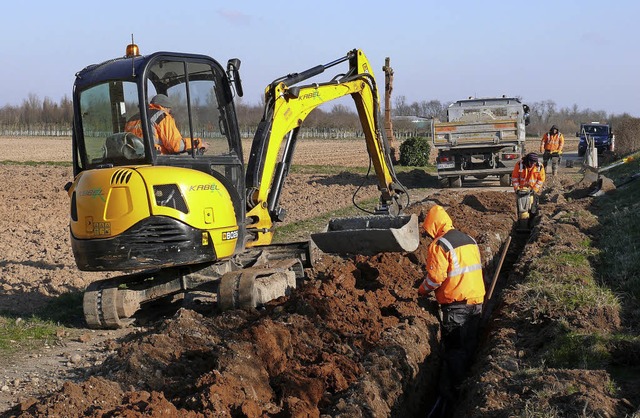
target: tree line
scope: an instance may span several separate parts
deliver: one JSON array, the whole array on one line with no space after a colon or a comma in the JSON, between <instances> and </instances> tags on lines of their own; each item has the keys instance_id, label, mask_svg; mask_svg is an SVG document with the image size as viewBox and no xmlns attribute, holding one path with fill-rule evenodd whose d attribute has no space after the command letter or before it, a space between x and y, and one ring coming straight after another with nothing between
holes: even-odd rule
<instances>
[{"instance_id":1,"label":"tree line","mask_svg":"<svg viewBox=\"0 0 640 418\"><path fill-rule=\"evenodd\" d=\"M6 105L0 108L0 132L5 135L28 135L30 134L39 135L70 136L70 131L73 112L72 101L68 96L64 96L58 104L48 97L41 99L36 94L29 94L27 98L18 106Z\"/></svg>"},{"instance_id":2,"label":"tree line","mask_svg":"<svg viewBox=\"0 0 640 418\"><path fill-rule=\"evenodd\" d=\"M527 129L527 135L541 137L553 124L557 125L566 138L574 137L581 123L595 121L612 123L620 153L628 147L633 150L640 149L640 135L635 133L640 131L640 120L627 114L618 115L608 114L603 110L580 109L576 104L569 108L561 108L552 100L527 103L530 108L530 124ZM20 105L6 105L0 108L0 135L38 135L69 136L73 112L71 99L65 96L57 103L47 97L40 99L36 94L29 94ZM343 138L363 136L361 125L354 107L340 103L321 106L308 116L301 131L302 137L331 138ZM392 111L393 117L409 116L430 119L446 120L446 111L450 103L437 100L416 101L409 103L405 96L394 97ZM243 137L252 137L263 113L263 104L246 104L240 98L236 104L239 127ZM394 131L399 140L424 133L416 125L405 118L394 121Z\"/></svg>"}]
</instances>

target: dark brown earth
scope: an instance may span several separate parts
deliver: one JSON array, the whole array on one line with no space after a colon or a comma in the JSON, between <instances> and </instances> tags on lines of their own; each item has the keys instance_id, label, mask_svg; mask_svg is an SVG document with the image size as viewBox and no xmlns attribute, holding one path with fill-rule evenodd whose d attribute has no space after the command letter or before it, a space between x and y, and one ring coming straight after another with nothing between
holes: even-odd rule
<instances>
[{"instance_id":1,"label":"dark brown earth","mask_svg":"<svg viewBox=\"0 0 640 418\"><path fill-rule=\"evenodd\" d=\"M305 281L293 295L272 302L262 310L219 313L181 308L172 317L129 331L92 332L82 328L62 328L59 337L45 348L3 359L4 369L0 382L6 417L132 417L287 416L304 417L335 416L426 416L434 402L440 353L437 308L433 299L418 299L416 289L421 280L427 239L414 253L390 253L367 257L340 258L321 254ZM549 391L548 403L562 416L624 416L638 409L638 393L628 387L615 397L599 389L609 377L605 370L549 370L544 379L525 371L535 365L536 349L544 339L554 313L540 308L525 312L516 286L544 247L577 245L593 226L576 218L557 217L558 212L575 213L588 207L593 198L585 197L588 185L579 185L568 171L549 181L542 202L542 219L527 242L515 242L494 300L486 306L494 312L487 326L473 372L462 393L456 416L525 416L531 392ZM62 167L0 165L0 229L3 233L0 287L0 310L25 316L64 293L81 291L89 282L105 276L78 272L69 249L66 215L67 197L62 187L70 178L70 169ZM486 282L492 279L504 241L513 233L514 196L505 189L488 187L415 193L420 201L408 209L412 213L426 212L433 203L444 205L459 229L475 237L481 249ZM289 211L290 221L304 218L342 198L347 202L361 178L349 174L342 178L291 174L281 201ZM575 312L561 312L571 322L601 329L621 326L615 312ZM433 181L426 175L406 177L405 186L416 190ZM376 195L372 185L366 193Z\"/></svg>"}]
</instances>

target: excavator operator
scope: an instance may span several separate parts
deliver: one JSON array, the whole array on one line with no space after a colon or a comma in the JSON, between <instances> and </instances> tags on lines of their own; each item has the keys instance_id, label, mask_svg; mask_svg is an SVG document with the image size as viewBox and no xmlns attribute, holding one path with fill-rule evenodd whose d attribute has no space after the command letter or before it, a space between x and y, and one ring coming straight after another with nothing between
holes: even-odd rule
<instances>
[{"instance_id":1,"label":"excavator operator","mask_svg":"<svg viewBox=\"0 0 640 418\"><path fill-rule=\"evenodd\" d=\"M153 129L152 133L156 150L163 154L176 154L191 150L193 143L197 149L206 150L207 144L198 138L194 140L182 136L176 125L175 118L171 115L172 103L166 94L157 94L152 99L149 106L149 111L148 115ZM130 118L125 125L125 131L130 132L141 138L143 137L140 115L139 113Z\"/></svg>"},{"instance_id":2,"label":"excavator operator","mask_svg":"<svg viewBox=\"0 0 640 418\"><path fill-rule=\"evenodd\" d=\"M456 387L462 380L471 363L476 348L485 290L480 252L476 241L470 236L454 228L452 220L442 206L435 205L429 211L423 223L423 229L433 240L427 250L426 263L427 269L426 276L418 290L419 296L424 296L433 290L441 311L441 331L444 348L444 359L439 390L446 399L455 395Z\"/></svg>"}]
</instances>

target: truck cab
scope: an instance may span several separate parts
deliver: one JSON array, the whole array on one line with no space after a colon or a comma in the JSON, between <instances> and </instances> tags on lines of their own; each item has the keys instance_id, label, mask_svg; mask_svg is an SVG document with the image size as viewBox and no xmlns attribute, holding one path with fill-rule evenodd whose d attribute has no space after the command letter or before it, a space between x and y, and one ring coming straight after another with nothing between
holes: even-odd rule
<instances>
[{"instance_id":1,"label":"truck cab","mask_svg":"<svg viewBox=\"0 0 640 418\"><path fill-rule=\"evenodd\" d=\"M580 126L580 130L576 133L576 137L580 138L578 148L578 155L581 157L585 155L590 141L593 141L593 145L597 150L599 154L601 154L606 151L613 152L615 147L615 136L609 123L592 122L588 123L582 123Z\"/></svg>"}]
</instances>

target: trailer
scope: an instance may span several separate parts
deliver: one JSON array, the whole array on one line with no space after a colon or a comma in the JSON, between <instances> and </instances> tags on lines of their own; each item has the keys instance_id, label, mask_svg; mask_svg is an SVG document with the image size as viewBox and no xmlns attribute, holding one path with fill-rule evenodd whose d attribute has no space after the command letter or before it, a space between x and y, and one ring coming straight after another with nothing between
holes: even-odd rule
<instances>
[{"instance_id":1,"label":"trailer","mask_svg":"<svg viewBox=\"0 0 640 418\"><path fill-rule=\"evenodd\" d=\"M514 166L524 153L525 137L525 127L529 122L529 107L517 98L504 96L493 98L470 98L452 103L447 110L447 122L433 121L432 126L432 143L438 154L436 160L437 175L441 187L461 187L464 179L471 176L481 180L489 176L499 176L501 186L509 186L511 181L510 177Z\"/></svg>"}]
</instances>

